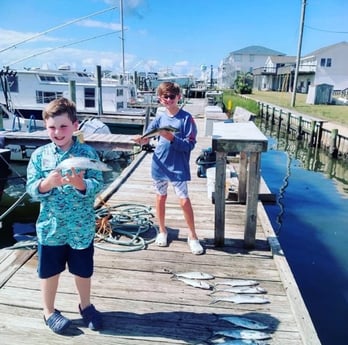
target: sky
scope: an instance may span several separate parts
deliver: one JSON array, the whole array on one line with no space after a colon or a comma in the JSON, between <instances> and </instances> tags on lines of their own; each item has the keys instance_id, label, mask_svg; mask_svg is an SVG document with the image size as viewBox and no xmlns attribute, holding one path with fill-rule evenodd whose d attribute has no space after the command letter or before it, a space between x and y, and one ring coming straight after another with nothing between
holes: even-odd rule
<instances>
[{"instance_id":1,"label":"sky","mask_svg":"<svg viewBox=\"0 0 348 345\"><path fill-rule=\"evenodd\" d=\"M0 23L0 67L7 66L14 70L35 67L55 69L63 65L68 65L72 68L94 72L98 64L104 70L109 70L115 73L130 72L168 71L177 74L189 74L199 77L204 65L216 71L221 61L234 51L253 45L261 46L294 56L298 54L302 4L304 0L175 0L171 1L151 0L21 0L15 7L11 0L0 0L2 15ZM306 55L322 47L348 40L348 0L306 0L301 52L301 56ZM122 17L124 30L122 34ZM120 6L123 1L123 12Z\"/></svg>"}]
</instances>

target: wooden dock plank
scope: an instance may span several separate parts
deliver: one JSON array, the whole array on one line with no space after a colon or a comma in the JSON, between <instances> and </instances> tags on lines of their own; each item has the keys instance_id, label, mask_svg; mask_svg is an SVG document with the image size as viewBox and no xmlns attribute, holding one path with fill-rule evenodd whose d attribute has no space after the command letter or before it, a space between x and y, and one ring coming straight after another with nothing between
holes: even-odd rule
<instances>
[{"instance_id":1,"label":"wooden dock plank","mask_svg":"<svg viewBox=\"0 0 348 345\"><path fill-rule=\"evenodd\" d=\"M197 167L194 161L201 149L211 145L211 139L202 135L203 121L197 117L200 133L198 143L191 160L192 178L189 189L195 215L197 231L206 250L205 255L195 256L190 253L187 244L187 227L177 200L169 189L167 212L167 226L169 230L169 247L158 247L151 243L144 250L128 252L108 251L96 247L95 253L95 272L92 284L92 301L103 313L106 328L99 332L93 332L83 327L77 308L78 301L73 279L67 271L62 273L55 306L74 321L68 336L58 336L47 329L42 319L41 300L36 270L37 259L35 254L9 278L0 290L0 312L2 316L0 321L1 343L5 345L14 343L29 344L125 344L129 345L148 344L209 344L214 331L233 327L218 318L227 315L241 315L268 323L271 337L269 344L286 345L319 344L306 311L300 314L288 298L292 298L295 304L303 305L295 282L287 270L285 257L278 257L281 252L271 251L270 245L273 234L264 218L263 208L260 202L256 238L256 247L252 250L246 250L243 245L245 206L230 202L226 202L226 237L225 246L221 248L214 247L214 206L207 195L206 179L197 177L195 173ZM235 304L228 302L212 303L211 290L193 288L175 279L167 271L177 272L190 271L200 271L213 274L215 278L212 283L229 278L257 280L268 291L265 295L271 302L266 304ZM150 177L151 153L143 154L142 161L135 166L135 170L126 172L119 185L114 187L116 192L104 192L108 196L107 205L115 207L123 203L147 205L154 211L155 196ZM156 233L153 228L148 235L152 239ZM285 283L282 274L288 275ZM305 323L302 329L298 322Z\"/></svg>"}]
</instances>

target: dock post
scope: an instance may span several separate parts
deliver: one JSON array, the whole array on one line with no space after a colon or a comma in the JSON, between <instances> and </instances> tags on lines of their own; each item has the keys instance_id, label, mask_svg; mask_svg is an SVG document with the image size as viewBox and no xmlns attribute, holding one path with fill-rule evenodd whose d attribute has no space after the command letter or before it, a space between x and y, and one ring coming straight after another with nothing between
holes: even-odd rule
<instances>
[{"instance_id":1,"label":"dock post","mask_svg":"<svg viewBox=\"0 0 348 345\"><path fill-rule=\"evenodd\" d=\"M271 121L272 126L274 123L275 111L275 107L272 108Z\"/></svg>"},{"instance_id":2,"label":"dock post","mask_svg":"<svg viewBox=\"0 0 348 345\"><path fill-rule=\"evenodd\" d=\"M338 134L338 129L332 129L330 138L330 142L329 153L332 158L337 158L338 156L337 138Z\"/></svg>"},{"instance_id":3,"label":"dock post","mask_svg":"<svg viewBox=\"0 0 348 345\"><path fill-rule=\"evenodd\" d=\"M299 124L298 122L297 135L297 140L301 140L302 138L302 116L299 116L298 118Z\"/></svg>"},{"instance_id":4,"label":"dock post","mask_svg":"<svg viewBox=\"0 0 348 345\"><path fill-rule=\"evenodd\" d=\"M317 138L316 147L319 148L321 147L322 138L323 130L323 121L320 121L319 124L319 128L317 130Z\"/></svg>"},{"instance_id":5,"label":"dock post","mask_svg":"<svg viewBox=\"0 0 348 345\"><path fill-rule=\"evenodd\" d=\"M308 143L311 147L316 146L317 137L316 136L315 131L317 124L317 123L315 120L311 122L311 129L310 136L308 142Z\"/></svg>"},{"instance_id":6,"label":"dock post","mask_svg":"<svg viewBox=\"0 0 348 345\"><path fill-rule=\"evenodd\" d=\"M291 112L288 112L287 116L287 120L286 129L287 133L290 133L291 117Z\"/></svg>"},{"instance_id":7,"label":"dock post","mask_svg":"<svg viewBox=\"0 0 348 345\"><path fill-rule=\"evenodd\" d=\"M218 151L216 153L215 190L215 247L221 247L224 245L225 235L225 192L226 170L226 153Z\"/></svg>"}]
</instances>

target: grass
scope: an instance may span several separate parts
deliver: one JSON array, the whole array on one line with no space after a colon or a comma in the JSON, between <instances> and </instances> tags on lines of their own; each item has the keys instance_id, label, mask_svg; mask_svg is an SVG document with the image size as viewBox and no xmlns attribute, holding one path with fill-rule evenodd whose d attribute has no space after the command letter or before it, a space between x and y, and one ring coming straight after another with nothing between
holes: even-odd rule
<instances>
[{"instance_id":1,"label":"grass","mask_svg":"<svg viewBox=\"0 0 348 345\"><path fill-rule=\"evenodd\" d=\"M230 99L233 106L232 111L235 106L241 106L256 114L257 114L257 101L259 101L273 104L277 106L289 109L290 112L305 114L313 116L323 120L337 123L348 127L348 106L342 105L314 105L306 103L307 94L296 94L295 107L291 107L292 94L285 92L260 91L254 90L252 94L246 95L248 98L246 101L244 97L238 96L230 90L224 90L224 103L226 107ZM256 111L253 110L256 104Z\"/></svg>"}]
</instances>

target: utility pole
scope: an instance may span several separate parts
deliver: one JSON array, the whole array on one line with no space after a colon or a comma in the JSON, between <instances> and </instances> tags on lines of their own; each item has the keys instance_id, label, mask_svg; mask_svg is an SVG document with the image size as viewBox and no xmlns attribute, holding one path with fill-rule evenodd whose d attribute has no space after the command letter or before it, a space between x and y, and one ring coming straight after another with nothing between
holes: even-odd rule
<instances>
[{"instance_id":1,"label":"utility pole","mask_svg":"<svg viewBox=\"0 0 348 345\"><path fill-rule=\"evenodd\" d=\"M124 30L123 13L123 0L120 0L120 9L121 33L121 38L122 56L122 76L121 80L123 84L125 77L125 64L124 47Z\"/></svg>"},{"instance_id":2,"label":"utility pole","mask_svg":"<svg viewBox=\"0 0 348 345\"><path fill-rule=\"evenodd\" d=\"M301 56L301 51L303 34L303 30L305 18L305 16L306 0L302 0L302 5L301 16L300 25L299 36L298 45L297 56L296 60L295 73L293 85L293 91L292 95L291 106L293 107L295 106L296 96L296 91L298 78L299 68Z\"/></svg>"}]
</instances>

